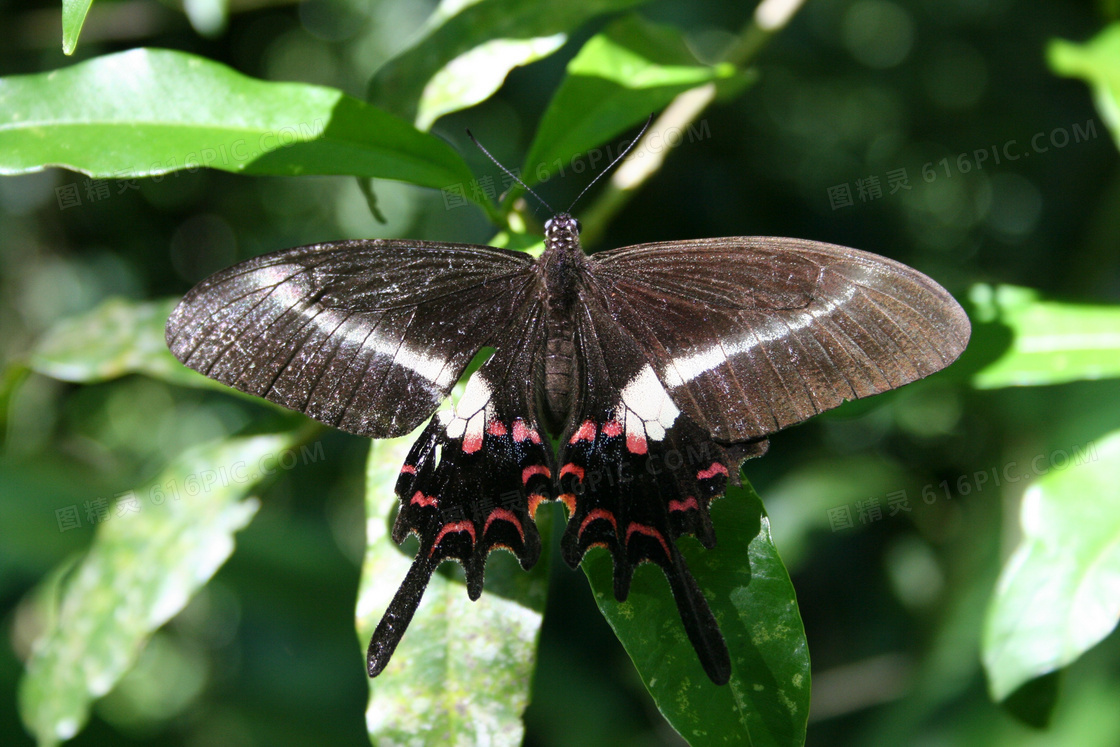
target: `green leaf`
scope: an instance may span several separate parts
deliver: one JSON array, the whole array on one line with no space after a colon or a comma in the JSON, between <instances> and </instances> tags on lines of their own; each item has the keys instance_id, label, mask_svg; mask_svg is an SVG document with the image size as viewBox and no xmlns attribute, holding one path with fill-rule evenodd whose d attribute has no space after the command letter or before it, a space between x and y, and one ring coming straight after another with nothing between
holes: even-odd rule
<instances>
[{"instance_id":1,"label":"green leaf","mask_svg":"<svg viewBox=\"0 0 1120 747\"><path fill-rule=\"evenodd\" d=\"M528 704L548 583L549 521L539 522L544 545L540 562L526 574L510 554L501 551L491 554L486 573L486 589L478 601L470 602L463 581L440 573L434 574L413 620L385 671L371 682L366 724L372 744L519 746L523 737L522 714ZM395 507L394 484L414 436L374 442L371 447L367 473L367 548L357 609L357 623L363 655L369 638L412 563L393 543L387 531Z\"/></svg>"},{"instance_id":2,"label":"green leaf","mask_svg":"<svg viewBox=\"0 0 1120 747\"><path fill-rule=\"evenodd\" d=\"M1001 324L1009 328L1013 336L1011 344L1004 354L975 374L973 384L979 388L1054 384L1078 380L1120 377L1120 306L1072 304L1041 300L1037 291L1021 287L976 285L970 291L976 322Z\"/></svg>"},{"instance_id":3,"label":"green leaf","mask_svg":"<svg viewBox=\"0 0 1120 747\"><path fill-rule=\"evenodd\" d=\"M485 100L500 88L510 70L530 63L552 54L567 41L566 34L556 34L551 36L526 39L495 39L480 45L460 55L434 74L424 89L419 102L416 123L418 128L426 132L440 116L472 106Z\"/></svg>"},{"instance_id":4,"label":"green leaf","mask_svg":"<svg viewBox=\"0 0 1120 747\"><path fill-rule=\"evenodd\" d=\"M691 745L803 745L811 691L808 649L792 583L771 539L769 522L758 496L749 487L728 489L728 495L712 504L712 520L717 532L717 547L706 551L695 540L681 540L682 553L713 610L731 652L733 669L728 685L715 686L705 674L687 638L674 601L660 569L647 564L638 568L627 601L619 604L613 597L612 562L606 550L593 550L583 562L598 605L630 655L662 714Z\"/></svg>"},{"instance_id":5,"label":"green leaf","mask_svg":"<svg viewBox=\"0 0 1120 747\"><path fill-rule=\"evenodd\" d=\"M673 27L654 25L632 14L617 21L600 34L589 40L567 67L567 74L544 115L522 169L522 178L530 184L565 175L569 170L581 173L587 165L594 166L592 149L644 120L667 105L681 92L712 82L729 91L736 90L746 82L746 76L729 63L712 66L700 64L688 49L679 31ZM680 133L651 133L668 143ZM601 167L610 160L601 156Z\"/></svg>"},{"instance_id":6,"label":"green leaf","mask_svg":"<svg viewBox=\"0 0 1120 747\"><path fill-rule=\"evenodd\" d=\"M92 701L108 693L132 665L151 634L181 610L200 587L205 584L233 551L233 534L245 526L257 511L258 501L244 497L261 478L260 460L290 448L298 441L297 432L225 440L194 449L166 468L153 482L109 501L90 551L65 583L56 620L36 642L20 690L20 711L26 726L45 745L71 738L85 724ZM82 527L90 525L90 506L73 506Z\"/></svg>"},{"instance_id":7,"label":"green leaf","mask_svg":"<svg viewBox=\"0 0 1120 747\"><path fill-rule=\"evenodd\" d=\"M381 67L370 82L368 99L373 103L407 120L416 120L424 128L439 115L472 105L486 98L498 88L512 68L549 54L564 43L566 34L596 15L622 10L640 4L645 0L578 0L543 4L533 0L443 0L418 36L418 41ZM469 88L469 95L457 96L456 89L468 90L461 82L471 77L479 80ZM507 43L479 53L467 54L476 48L499 40Z\"/></svg>"},{"instance_id":8,"label":"green leaf","mask_svg":"<svg viewBox=\"0 0 1120 747\"><path fill-rule=\"evenodd\" d=\"M1003 568L987 617L981 654L993 699L1002 701L1028 681L1068 665L1111 632L1120 618L1120 490L1120 430L1083 450L1073 452L1063 470L1056 465L1024 493L1020 517L1023 539Z\"/></svg>"},{"instance_id":9,"label":"green leaf","mask_svg":"<svg viewBox=\"0 0 1120 747\"><path fill-rule=\"evenodd\" d=\"M177 298L151 302L136 302L113 297L87 313L60 321L40 339L30 357L30 368L38 373L68 382L92 383L105 381L134 373L142 373L171 383L192 386L212 386L207 378L183 366L169 351L164 340L164 328L170 312L178 302Z\"/></svg>"},{"instance_id":10,"label":"green leaf","mask_svg":"<svg viewBox=\"0 0 1120 747\"><path fill-rule=\"evenodd\" d=\"M14 397L20 386L26 379L31 370L24 361L17 360L10 363L0 371L0 447L6 437L8 416L10 412Z\"/></svg>"},{"instance_id":11,"label":"green leaf","mask_svg":"<svg viewBox=\"0 0 1120 747\"><path fill-rule=\"evenodd\" d=\"M62 0L62 17L63 37L62 44L64 54L71 55L75 51L80 33L89 10L92 4L92 0Z\"/></svg>"},{"instance_id":12,"label":"green leaf","mask_svg":"<svg viewBox=\"0 0 1120 747\"><path fill-rule=\"evenodd\" d=\"M251 78L204 58L169 50L138 49L93 59L55 72L0 79L0 174L17 174L57 165L98 177L137 177L205 167L256 175L351 175L392 179L435 188L469 182L473 175L461 157L446 143L378 109L331 88L304 84L267 82Z\"/></svg>"},{"instance_id":13,"label":"green leaf","mask_svg":"<svg viewBox=\"0 0 1120 747\"><path fill-rule=\"evenodd\" d=\"M1051 68L1058 75L1081 78L1091 86L1098 111L1112 132L1116 145L1120 148L1120 23L1113 23L1085 45L1057 39L1051 41L1047 51L1048 60Z\"/></svg>"},{"instance_id":14,"label":"green leaf","mask_svg":"<svg viewBox=\"0 0 1120 747\"><path fill-rule=\"evenodd\" d=\"M1038 729L1045 729L1049 727L1058 698L1061 672L1056 671L1028 681L1007 697L1001 704L1002 708L1022 722Z\"/></svg>"}]
</instances>

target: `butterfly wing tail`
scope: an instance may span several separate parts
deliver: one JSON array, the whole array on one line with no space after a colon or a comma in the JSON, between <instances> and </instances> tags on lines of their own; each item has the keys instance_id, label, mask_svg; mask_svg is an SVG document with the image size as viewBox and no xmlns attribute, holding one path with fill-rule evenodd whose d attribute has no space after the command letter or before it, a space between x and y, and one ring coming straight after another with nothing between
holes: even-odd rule
<instances>
[{"instance_id":1,"label":"butterfly wing tail","mask_svg":"<svg viewBox=\"0 0 1120 747\"><path fill-rule=\"evenodd\" d=\"M673 545L671 564L663 567L679 611L687 635L696 652L703 668L714 684L721 685L728 683L731 672L731 662L728 649L717 622L708 604L679 551Z\"/></svg>"},{"instance_id":2,"label":"butterfly wing tail","mask_svg":"<svg viewBox=\"0 0 1120 747\"><path fill-rule=\"evenodd\" d=\"M379 675L387 665L410 623L438 563L426 553L419 553L404 580L387 609L372 636L367 652L367 671L371 678Z\"/></svg>"}]
</instances>

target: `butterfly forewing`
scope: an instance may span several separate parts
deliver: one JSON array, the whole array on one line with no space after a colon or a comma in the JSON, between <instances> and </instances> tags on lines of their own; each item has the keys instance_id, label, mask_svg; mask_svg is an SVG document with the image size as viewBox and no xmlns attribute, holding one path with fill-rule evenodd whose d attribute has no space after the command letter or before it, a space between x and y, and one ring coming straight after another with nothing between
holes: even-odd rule
<instances>
[{"instance_id":1,"label":"butterfly forewing","mask_svg":"<svg viewBox=\"0 0 1120 747\"><path fill-rule=\"evenodd\" d=\"M371 437L401 436L420 424L446 396L474 354L484 345L506 341L504 323L532 297L532 261L523 254L469 245L370 240L329 243L278 252L249 260L208 278L190 291L168 320L167 339L172 352L188 366L237 389L266 398L348 432Z\"/></svg>"},{"instance_id":2,"label":"butterfly forewing","mask_svg":"<svg viewBox=\"0 0 1120 747\"><path fill-rule=\"evenodd\" d=\"M970 327L963 311L943 288L912 268L872 254L840 246L786 238L744 237L639 245L594 255L590 267L591 287L612 316L635 341L680 408L717 439L735 442L764 436L849 400L886 391L938 371L957 357L967 342Z\"/></svg>"}]
</instances>

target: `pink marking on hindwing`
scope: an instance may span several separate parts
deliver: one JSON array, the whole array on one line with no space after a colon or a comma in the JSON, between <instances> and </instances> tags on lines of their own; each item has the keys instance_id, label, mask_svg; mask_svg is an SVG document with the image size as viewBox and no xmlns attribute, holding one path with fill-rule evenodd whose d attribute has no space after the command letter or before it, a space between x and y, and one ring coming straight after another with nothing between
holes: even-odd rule
<instances>
[{"instance_id":1,"label":"pink marking on hindwing","mask_svg":"<svg viewBox=\"0 0 1120 747\"><path fill-rule=\"evenodd\" d=\"M437 496L426 496L420 491L416 491L410 500L410 504L425 507L431 506L434 507L438 507L438 500Z\"/></svg>"},{"instance_id":2,"label":"pink marking on hindwing","mask_svg":"<svg viewBox=\"0 0 1120 747\"><path fill-rule=\"evenodd\" d=\"M523 442L528 440L536 444L542 444L541 436L534 429L527 427L522 419L518 418L513 422L513 437L515 442Z\"/></svg>"},{"instance_id":3,"label":"pink marking on hindwing","mask_svg":"<svg viewBox=\"0 0 1120 747\"><path fill-rule=\"evenodd\" d=\"M483 535L485 535L494 520L501 520L513 523L521 538L522 542L525 540L524 529L519 519L509 510L502 508L496 508L489 515L484 525Z\"/></svg>"},{"instance_id":4,"label":"pink marking on hindwing","mask_svg":"<svg viewBox=\"0 0 1120 747\"><path fill-rule=\"evenodd\" d=\"M481 435L475 434L467 434L464 438L462 448L463 452L469 454L477 452L481 449L483 442Z\"/></svg>"},{"instance_id":5,"label":"pink marking on hindwing","mask_svg":"<svg viewBox=\"0 0 1120 747\"><path fill-rule=\"evenodd\" d=\"M660 543L667 558L671 557L670 551L667 543L665 539L659 531L652 527L634 522L630 522L625 536L628 545L632 534L637 533L657 539Z\"/></svg>"},{"instance_id":6,"label":"pink marking on hindwing","mask_svg":"<svg viewBox=\"0 0 1120 747\"><path fill-rule=\"evenodd\" d=\"M530 518L535 520L535 514L538 507L541 502L548 500L544 495L535 493L528 496L528 509Z\"/></svg>"},{"instance_id":7,"label":"pink marking on hindwing","mask_svg":"<svg viewBox=\"0 0 1120 747\"><path fill-rule=\"evenodd\" d=\"M591 510L581 523L577 535L581 535L591 522L601 519L609 521L617 533L617 521L612 512L605 509L599 508Z\"/></svg>"},{"instance_id":8,"label":"pink marking on hindwing","mask_svg":"<svg viewBox=\"0 0 1120 747\"><path fill-rule=\"evenodd\" d=\"M674 499L669 502L669 512L692 510L691 509L699 510L698 504L694 496L688 496L685 501L681 501Z\"/></svg>"},{"instance_id":9,"label":"pink marking on hindwing","mask_svg":"<svg viewBox=\"0 0 1120 747\"><path fill-rule=\"evenodd\" d=\"M573 474L577 480L582 481L585 475L585 469L573 463L567 463L561 468L560 477L562 478L567 474Z\"/></svg>"},{"instance_id":10,"label":"pink marking on hindwing","mask_svg":"<svg viewBox=\"0 0 1120 747\"><path fill-rule=\"evenodd\" d=\"M642 455L647 453L648 445L644 435L629 431L626 435L626 446L628 451L634 454Z\"/></svg>"},{"instance_id":11,"label":"pink marking on hindwing","mask_svg":"<svg viewBox=\"0 0 1120 747\"><path fill-rule=\"evenodd\" d=\"M574 444L580 441L594 441L596 434L596 427L592 420L585 420L577 431L571 436L570 443Z\"/></svg>"},{"instance_id":12,"label":"pink marking on hindwing","mask_svg":"<svg viewBox=\"0 0 1120 747\"><path fill-rule=\"evenodd\" d=\"M721 474L726 477L729 476L729 470L722 464L714 461L710 467L697 473L697 480L709 479L716 476L717 474Z\"/></svg>"},{"instance_id":13,"label":"pink marking on hindwing","mask_svg":"<svg viewBox=\"0 0 1120 747\"><path fill-rule=\"evenodd\" d=\"M410 474L414 475L417 474L417 468L413 465L408 464L404 464L401 468L400 472L403 474Z\"/></svg>"},{"instance_id":14,"label":"pink marking on hindwing","mask_svg":"<svg viewBox=\"0 0 1120 747\"><path fill-rule=\"evenodd\" d=\"M532 465L523 468L522 475L522 480L523 484L527 484L530 479L535 475L542 475L546 478L551 478L551 473L547 466L541 465Z\"/></svg>"},{"instance_id":15,"label":"pink marking on hindwing","mask_svg":"<svg viewBox=\"0 0 1120 747\"><path fill-rule=\"evenodd\" d=\"M507 435L508 431L502 422L498 420L494 420L487 425L487 433L496 437L502 437Z\"/></svg>"},{"instance_id":16,"label":"pink marking on hindwing","mask_svg":"<svg viewBox=\"0 0 1120 747\"><path fill-rule=\"evenodd\" d=\"M476 543L475 529L473 523L468 520L454 522L449 522L442 527L437 535L429 552L429 556L433 555L443 538L448 534L467 532L471 536L472 545Z\"/></svg>"},{"instance_id":17,"label":"pink marking on hindwing","mask_svg":"<svg viewBox=\"0 0 1120 747\"><path fill-rule=\"evenodd\" d=\"M623 428L621 424L614 420L609 420L603 424L602 430L603 434L609 437L616 437L622 434Z\"/></svg>"}]
</instances>

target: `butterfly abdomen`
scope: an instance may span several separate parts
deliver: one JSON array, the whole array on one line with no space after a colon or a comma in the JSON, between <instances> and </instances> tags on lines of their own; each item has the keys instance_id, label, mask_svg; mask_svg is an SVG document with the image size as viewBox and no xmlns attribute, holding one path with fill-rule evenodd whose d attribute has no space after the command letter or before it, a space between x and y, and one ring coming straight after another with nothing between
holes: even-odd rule
<instances>
[{"instance_id":1,"label":"butterfly abdomen","mask_svg":"<svg viewBox=\"0 0 1120 747\"><path fill-rule=\"evenodd\" d=\"M546 248L537 265L540 281L541 300L546 314L546 336L542 400L544 405L542 414L547 429L555 434L561 431L568 418L576 372L573 313L579 298L578 283L587 259L581 248L578 236L579 223L569 215L562 213L545 224Z\"/></svg>"}]
</instances>

